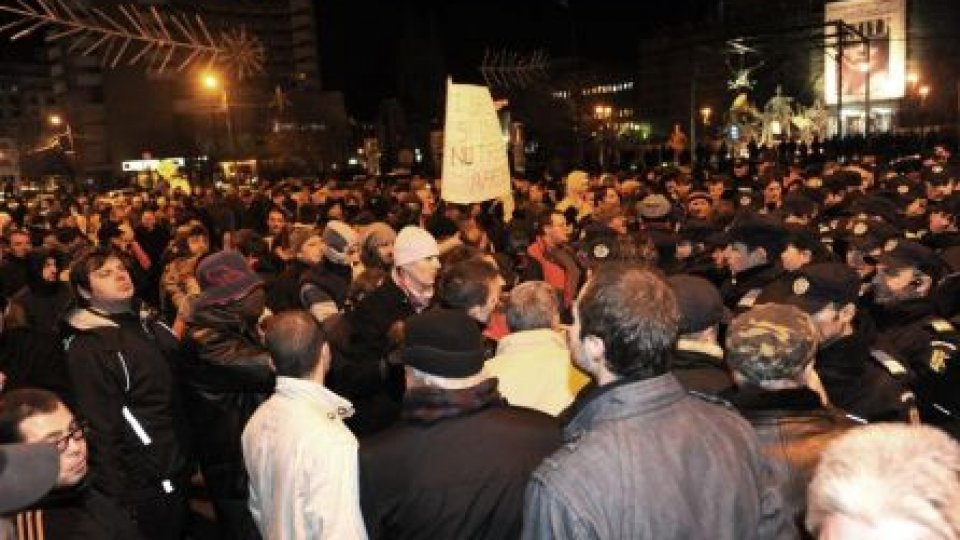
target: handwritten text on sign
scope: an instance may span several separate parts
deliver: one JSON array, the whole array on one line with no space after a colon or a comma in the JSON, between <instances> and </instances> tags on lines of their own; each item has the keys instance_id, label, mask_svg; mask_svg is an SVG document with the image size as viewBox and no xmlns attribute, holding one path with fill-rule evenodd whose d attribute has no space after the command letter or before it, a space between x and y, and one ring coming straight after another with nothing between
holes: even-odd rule
<instances>
[{"instance_id":1,"label":"handwritten text on sign","mask_svg":"<svg viewBox=\"0 0 960 540\"><path fill-rule=\"evenodd\" d=\"M454 84L450 82L448 86L444 140L442 198L450 202L461 203L479 202L500 197L510 191L510 178L506 150L493 102L487 88L482 86Z\"/></svg>"}]
</instances>

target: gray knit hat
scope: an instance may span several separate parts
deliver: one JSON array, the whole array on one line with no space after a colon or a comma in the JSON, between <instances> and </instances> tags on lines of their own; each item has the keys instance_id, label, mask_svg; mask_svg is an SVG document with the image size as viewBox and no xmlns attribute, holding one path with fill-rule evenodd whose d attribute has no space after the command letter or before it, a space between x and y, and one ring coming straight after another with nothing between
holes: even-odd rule
<instances>
[{"instance_id":1,"label":"gray knit hat","mask_svg":"<svg viewBox=\"0 0 960 540\"><path fill-rule=\"evenodd\" d=\"M389 266L388 261L381 261L378 249L383 246L388 246L394 244L397 235L393 228L387 224L382 222L376 222L369 225L366 229L360 241L361 253L361 262L367 267L385 267Z\"/></svg>"},{"instance_id":2,"label":"gray knit hat","mask_svg":"<svg viewBox=\"0 0 960 540\"><path fill-rule=\"evenodd\" d=\"M357 233L347 224L341 221L333 220L328 223L323 231L322 238L324 242L323 254L326 259L338 264L345 265L349 265L348 254L350 249L356 247L358 240Z\"/></svg>"}]
</instances>

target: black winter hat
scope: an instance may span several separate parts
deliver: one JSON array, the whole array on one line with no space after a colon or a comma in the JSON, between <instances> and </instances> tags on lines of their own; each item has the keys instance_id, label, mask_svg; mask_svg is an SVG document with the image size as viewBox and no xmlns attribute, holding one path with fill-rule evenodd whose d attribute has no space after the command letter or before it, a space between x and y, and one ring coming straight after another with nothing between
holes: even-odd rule
<instances>
[{"instance_id":1,"label":"black winter hat","mask_svg":"<svg viewBox=\"0 0 960 540\"><path fill-rule=\"evenodd\" d=\"M666 278L674 292L680 312L679 334L687 334L701 332L712 326L729 320L729 313L725 308L720 294L715 285L700 276L678 274Z\"/></svg>"},{"instance_id":2,"label":"black winter hat","mask_svg":"<svg viewBox=\"0 0 960 540\"><path fill-rule=\"evenodd\" d=\"M485 350L483 338L479 325L463 311L450 309L437 309L424 312L409 318L405 324L405 339L402 351L403 361L408 365L422 372L439 377L454 378L464 378L480 373L483 367Z\"/></svg>"}]
</instances>

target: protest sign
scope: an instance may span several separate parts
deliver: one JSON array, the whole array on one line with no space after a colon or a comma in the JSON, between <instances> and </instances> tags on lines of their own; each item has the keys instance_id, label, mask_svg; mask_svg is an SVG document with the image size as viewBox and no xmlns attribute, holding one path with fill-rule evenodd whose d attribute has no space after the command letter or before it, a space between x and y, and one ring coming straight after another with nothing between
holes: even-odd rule
<instances>
[{"instance_id":1,"label":"protest sign","mask_svg":"<svg viewBox=\"0 0 960 540\"><path fill-rule=\"evenodd\" d=\"M488 89L484 86L457 84L448 79L445 126L444 130L441 198L446 201L461 204L479 202L503 197L510 194L511 186L506 148L494 104Z\"/></svg>"}]
</instances>

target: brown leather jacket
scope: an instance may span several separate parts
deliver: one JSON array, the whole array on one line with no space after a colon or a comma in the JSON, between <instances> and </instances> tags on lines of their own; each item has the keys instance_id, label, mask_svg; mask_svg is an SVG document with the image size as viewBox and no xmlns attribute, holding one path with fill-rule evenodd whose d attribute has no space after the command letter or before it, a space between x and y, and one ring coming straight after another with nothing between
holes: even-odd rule
<instances>
[{"instance_id":1,"label":"brown leather jacket","mask_svg":"<svg viewBox=\"0 0 960 540\"><path fill-rule=\"evenodd\" d=\"M760 440L763 452L786 481L783 491L785 505L796 519L802 519L806 508L806 491L821 453L826 445L856 423L837 409L824 407L816 393L807 388L771 391L748 387L742 387L734 394L728 396L733 404L752 425Z\"/></svg>"}]
</instances>

